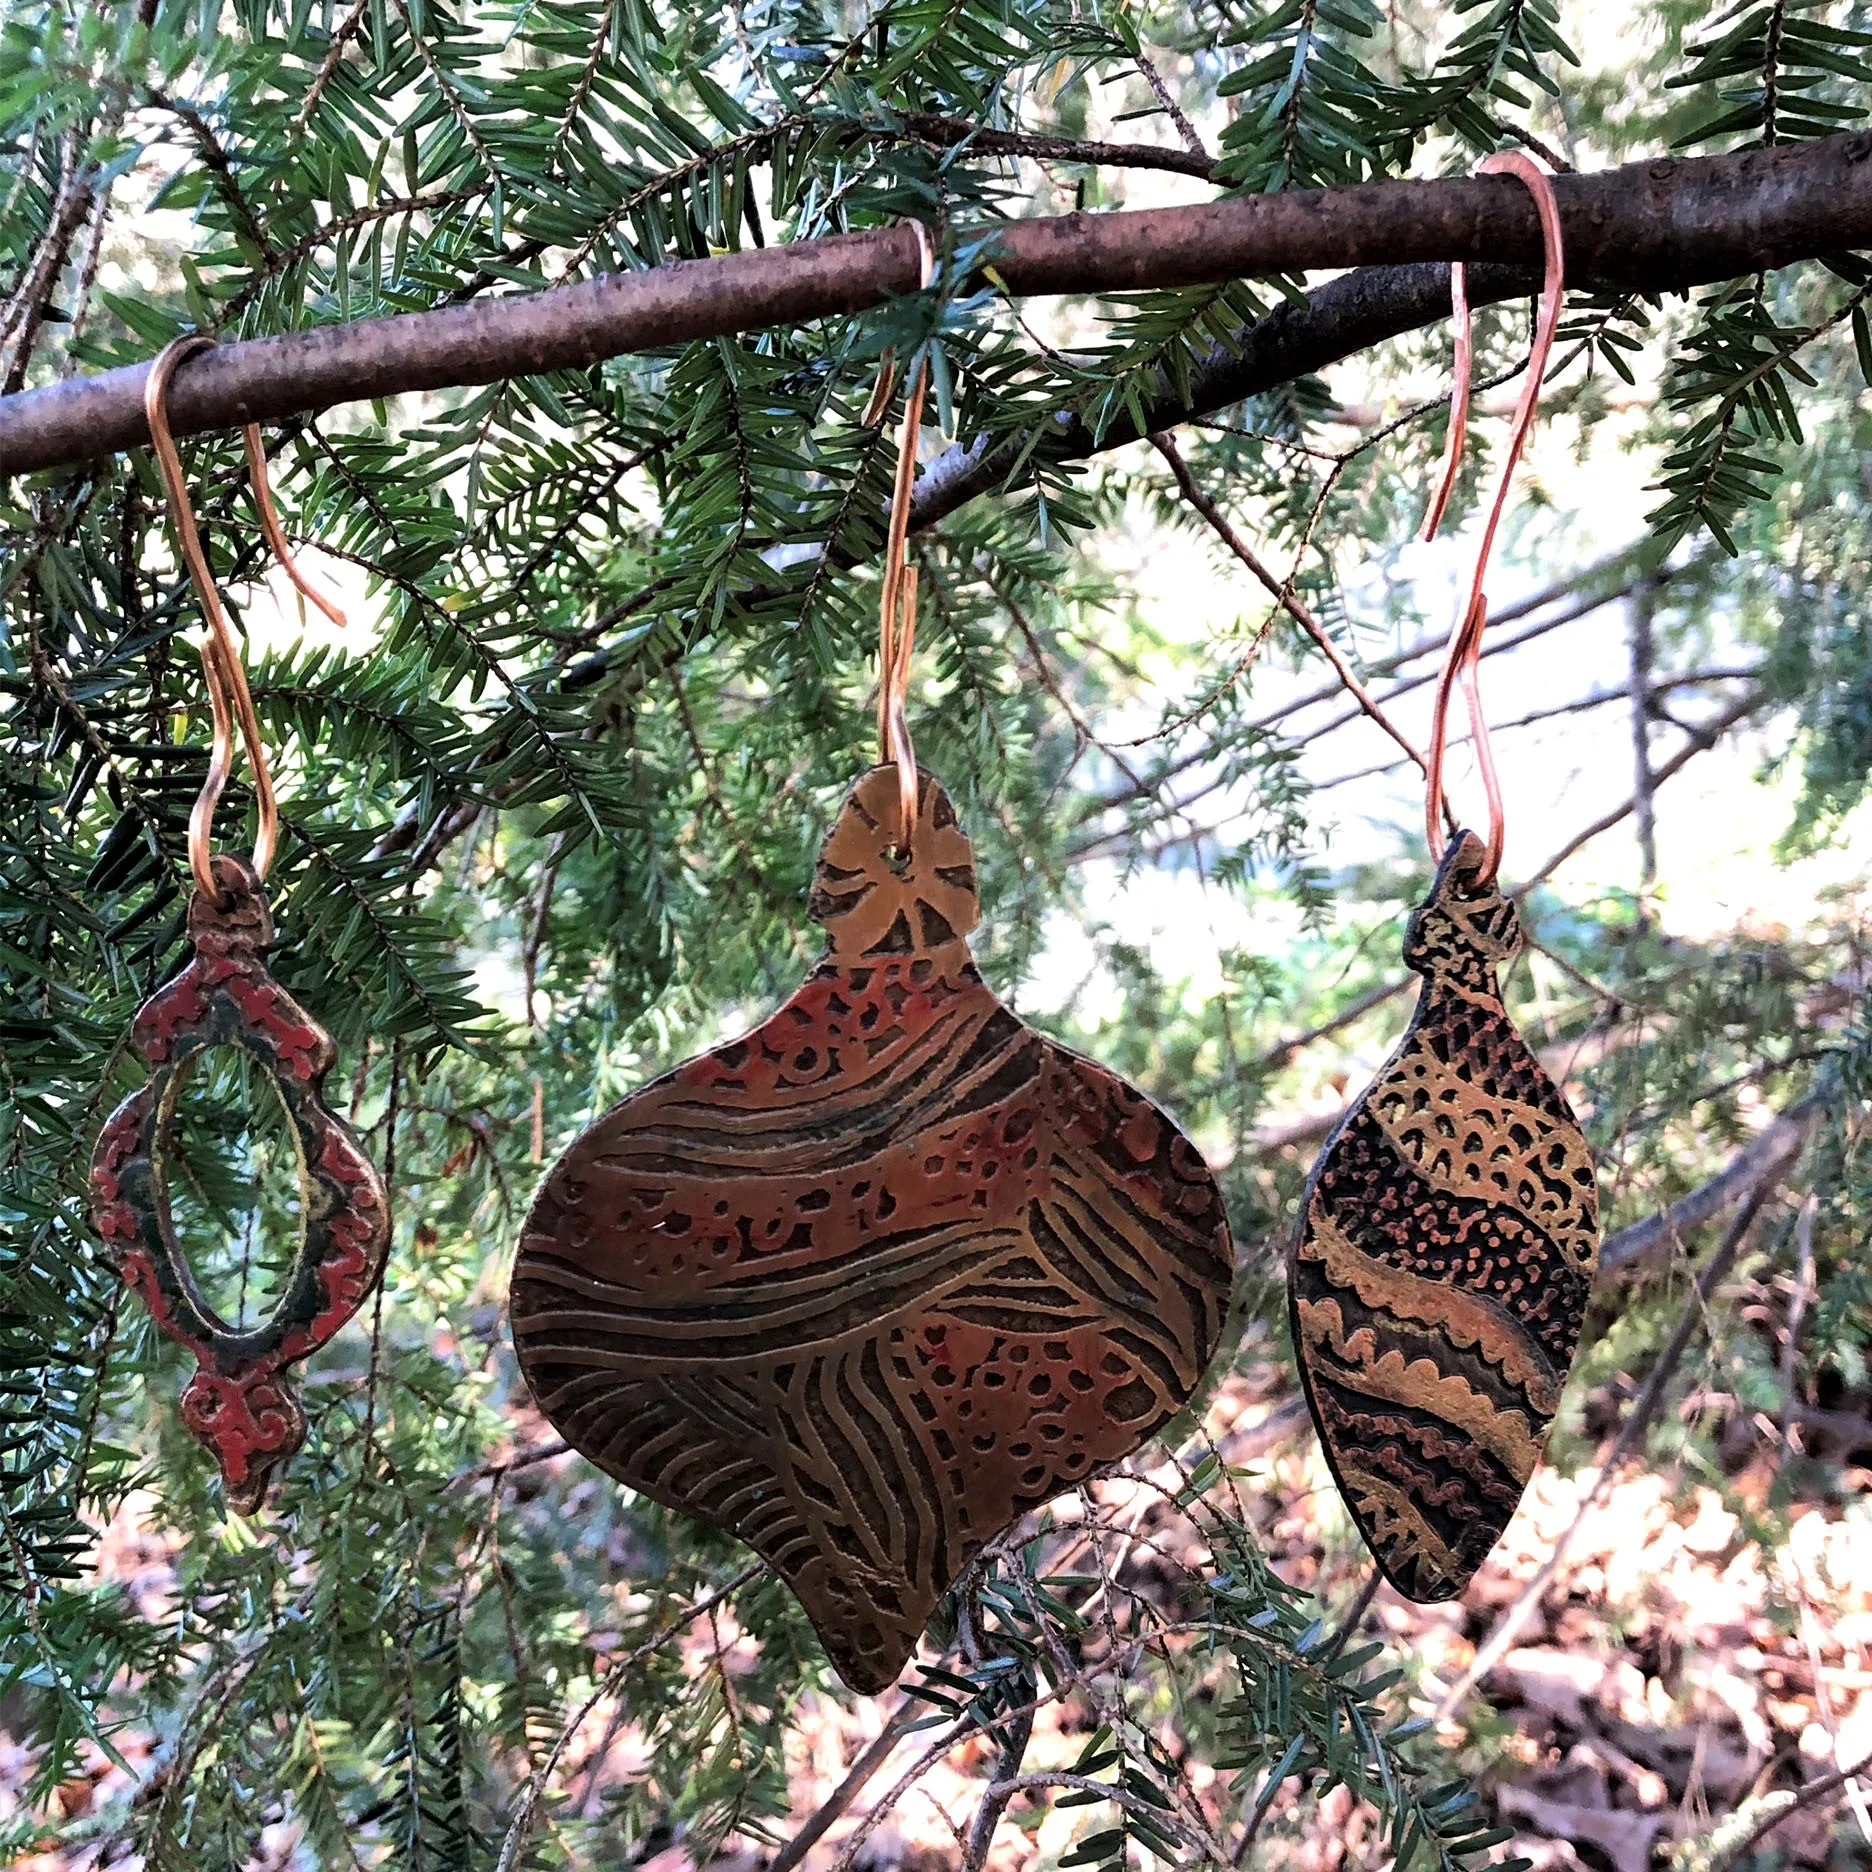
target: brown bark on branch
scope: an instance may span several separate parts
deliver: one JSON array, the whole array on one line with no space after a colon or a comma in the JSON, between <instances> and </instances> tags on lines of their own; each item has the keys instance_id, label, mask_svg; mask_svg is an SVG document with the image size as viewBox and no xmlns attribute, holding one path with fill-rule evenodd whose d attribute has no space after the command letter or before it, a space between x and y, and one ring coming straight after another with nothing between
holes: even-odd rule
<instances>
[{"instance_id":1,"label":"brown bark on branch","mask_svg":"<svg viewBox=\"0 0 1872 1872\"><path fill-rule=\"evenodd\" d=\"M1424 766L1424 755L1402 733L1370 693L1332 637L1292 590L1291 582L1278 582L1217 505L1199 485L1168 433L1158 432L1148 438L1171 470L1183 499L1192 506L1281 608L1301 626L1333 668L1343 688L1353 697L1360 712L1371 718L1420 768Z\"/></svg>"},{"instance_id":2,"label":"brown bark on branch","mask_svg":"<svg viewBox=\"0 0 1872 1872\"><path fill-rule=\"evenodd\" d=\"M967 147L980 153L1096 167L1127 167L1180 173L1200 180L1214 180L1215 160L1197 148L1094 141L1005 130L979 125L968 119L917 111L907 111L897 114L908 140L939 148Z\"/></svg>"},{"instance_id":3,"label":"brown bark on branch","mask_svg":"<svg viewBox=\"0 0 1872 1872\"><path fill-rule=\"evenodd\" d=\"M1236 197L1196 206L1015 221L995 231L992 259L999 280L1012 295L1126 291L1331 268L1366 268L1254 327L1261 340L1204 382L1204 408L1222 407L1272 368L1278 382L1447 313L1442 261L1478 262L1470 274L1473 303L1521 293L1540 245L1532 202L1510 178L1484 177L1378 183L1339 190ZM340 403L590 365L613 355L872 308L917 287L921 267L911 230L898 227L684 262L516 296L230 344L186 364L173 385L172 422L179 435L304 414ZM1573 278L1581 284L1655 294L1872 243L1872 133L1857 132L1817 142L1679 161L1663 159L1555 180ZM147 366L136 365L0 399L0 473L82 462L148 439L141 406ZM995 449L979 449L927 483L922 524L993 483Z\"/></svg>"},{"instance_id":4,"label":"brown bark on branch","mask_svg":"<svg viewBox=\"0 0 1872 1872\"><path fill-rule=\"evenodd\" d=\"M775 1856L767 1872L792 1872L861 1794L903 1738L928 1711L913 1698L904 1697L879 1734L859 1755L839 1785Z\"/></svg>"}]
</instances>

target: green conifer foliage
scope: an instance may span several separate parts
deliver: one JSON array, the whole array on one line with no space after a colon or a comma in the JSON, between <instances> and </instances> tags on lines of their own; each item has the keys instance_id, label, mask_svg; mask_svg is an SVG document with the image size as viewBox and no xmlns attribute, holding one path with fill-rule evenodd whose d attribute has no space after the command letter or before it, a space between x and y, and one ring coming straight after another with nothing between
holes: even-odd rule
<instances>
[{"instance_id":1,"label":"green conifer foliage","mask_svg":"<svg viewBox=\"0 0 1872 1872\"><path fill-rule=\"evenodd\" d=\"M817 951L804 900L818 838L872 744L877 584L894 437L862 421L883 353L928 360L946 467L991 451L1007 471L912 542L925 600L912 715L920 758L956 793L982 860L986 970L1017 999L1056 920L1087 912L1089 861L1186 862L1295 931L1198 998L1137 948L1092 931L1123 1014L1035 1013L1173 1106L1223 1165L1243 1269L1242 1360L1281 1355L1275 1257L1311 1146L1278 1137L1292 1035L1385 1032L1398 919L1426 877L1407 827L1390 866L1334 867L1331 813L1255 677L1328 665L1256 588L1213 641L1158 636L1111 541L1145 525L1194 565L1220 549L1143 438L1302 288L1286 278L1024 307L974 273L979 236L1002 217L1450 172L1522 143L1581 164L1817 138L1867 121L1868 7L1831 1L1635 6L1617 62L1580 60L1582 9L1539 0L1142 0L99 0L14 0L0 23L0 392L141 360L188 328L232 340L305 330L918 218L943 236L937 285L880 310L298 418L267 431L287 532L350 580L360 615L336 640L280 628L237 435L182 446L282 784L275 971L338 1040L334 1095L391 1179L398 1221L382 1294L303 1373L311 1430L260 1522L234 1520L175 1406L187 1366L122 1290L85 1218L84 1176L100 1120L137 1080L129 1020L183 954L187 819L208 759L194 607L146 450L0 481L0 1726L34 1751L0 1851L135 1852L149 1869L241 1867L275 1826L318 1868L623 1867L678 1842L694 1862L790 1836L787 1743L810 1700L842 1696L795 1604L743 1549L622 1492L556 1447L518 1386L502 1312L508 1260L540 1163L621 1092L789 991ZM1471 1776L1406 1708L1418 1680L1273 1571L1255 1534L1262 1479L1189 1419L1172 1439L1174 1544L1143 1566L1118 1509L1078 1502L998 1543L950 1603L907 1707L930 1747L977 1733L1018 1780L1036 1705L1066 1702L1084 1749L1021 1782L1015 1815L1083 1808L1069 1866L1231 1863L1287 1785L1371 1802L1398 1872L1469 1872L1502 1845ZM1559 568L1582 603L1645 589L1672 670L1748 661L1685 720L1755 725L1791 790L1787 856L1848 837L1872 773L1866 264L1839 254L1663 299L1574 293L1551 398L1585 436L1615 422L1662 461L1650 540L1616 564ZM1671 939L1633 896L1577 901L1542 881L1523 903L1538 953L1511 991L1544 1045L1575 1044L1615 1225L1691 1194L1757 1135L1762 1102L1808 1128L1788 1187L1816 1204L1810 1349L1784 1367L1722 1298L1724 1381L1755 1410L1867 1381L1871 1061L1862 898L1718 945ZM1181 427L1182 454L1346 651L1366 666L1437 621L1350 603L1359 563L1394 566L1442 441L1440 330L1367 360L1379 417L1352 428L1319 377L1301 377ZM1604 1289L1578 1391L1650 1369L1689 1293L1680 1262L1652 1257ZM174 1571L155 1595L97 1571L100 1531L122 1516L147 1530ZM1478 377L1511 380L1526 347L1521 307L1480 317ZM134 1790L73 1816L54 1797L77 1773L118 1760ZM1716 1428L1668 1410L1648 1447L1707 1464ZM1743 1266L1783 1266L1796 1212L1777 1197ZM196 1200L239 1241L244 1194L207 1176ZM237 848L252 805L242 779L219 820ZM1591 1454L1576 1405L1555 1454ZM593 1749L630 1728L628 1770Z\"/></svg>"}]
</instances>

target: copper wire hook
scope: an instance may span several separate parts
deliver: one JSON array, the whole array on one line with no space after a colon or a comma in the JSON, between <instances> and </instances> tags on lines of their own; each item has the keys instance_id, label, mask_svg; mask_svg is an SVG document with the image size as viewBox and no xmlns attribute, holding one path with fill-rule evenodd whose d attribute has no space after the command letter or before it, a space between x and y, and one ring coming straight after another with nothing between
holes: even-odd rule
<instances>
[{"instance_id":1,"label":"copper wire hook","mask_svg":"<svg viewBox=\"0 0 1872 1872\"><path fill-rule=\"evenodd\" d=\"M898 773L900 855L908 853L916 820L919 783L914 750L907 722L906 704L915 640L918 569L906 562L906 544L921 417L927 384L927 365L919 361L907 390L901 427L880 602L879 671L879 727L880 761L895 761Z\"/></svg>"},{"instance_id":2,"label":"copper wire hook","mask_svg":"<svg viewBox=\"0 0 1872 1872\"><path fill-rule=\"evenodd\" d=\"M927 357L919 359L906 392L889 519L880 602L878 719L880 763L895 762L898 775L899 815L898 854L908 855L917 816L919 781L906 707L916 630L917 569L906 562L906 545L922 412L928 385ZM881 421L894 383L894 365L887 352L866 421ZM922 264L922 291L933 285L937 271L935 246L927 228L913 222Z\"/></svg>"},{"instance_id":3,"label":"copper wire hook","mask_svg":"<svg viewBox=\"0 0 1872 1872\"><path fill-rule=\"evenodd\" d=\"M1479 890L1492 884L1499 870L1505 838L1505 813L1479 688L1479 658L1488 615L1484 583L1495 537L1510 493L1514 473L1533 423L1560 315L1565 282L1562 232L1551 180L1523 151L1496 151L1478 164L1478 174L1513 174L1532 194L1543 234L1544 278L1529 357L1497 488L1488 511L1462 613L1451 636L1434 703L1426 766L1425 832L1432 861L1441 863L1445 848L1441 816L1450 812L1443 783L1450 701L1456 684L1463 687L1477 762L1488 802L1489 836L1475 882ZM1471 398L1472 342L1465 266L1458 261L1451 266L1451 293L1456 332L1454 384L1445 458L1421 533L1425 541L1435 536L1461 464Z\"/></svg>"},{"instance_id":4,"label":"copper wire hook","mask_svg":"<svg viewBox=\"0 0 1872 1872\"><path fill-rule=\"evenodd\" d=\"M152 363L146 380L144 402L151 443L165 487L169 518L208 630L201 652L214 729L209 769L190 816L187 853L197 887L213 902L221 895L212 867L213 816L233 770L237 726L251 765L259 819L251 863L256 879L265 879L277 844L278 808L271 767L243 665L239 642L229 623L203 549L167 414L168 391L176 369L184 359L215 344L206 334L187 334L171 342ZM295 587L337 625L345 622L342 612L304 579L287 544L272 501L258 425L247 425L242 433L264 535Z\"/></svg>"},{"instance_id":5,"label":"copper wire hook","mask_svg":"<svg viewBox=\"0 0 1872 1872\"><path fill-rule=\"evenodd\" d=\"M872 394L860 419L861 427L874 427L883 422L896 387L894 348L886 347L881 354L879 372ZM938 259L934 239L929 229L921 222L910 222L917 244L920 271L919 291L927 292L938 278Z\"/></svg>"}]
</instances>

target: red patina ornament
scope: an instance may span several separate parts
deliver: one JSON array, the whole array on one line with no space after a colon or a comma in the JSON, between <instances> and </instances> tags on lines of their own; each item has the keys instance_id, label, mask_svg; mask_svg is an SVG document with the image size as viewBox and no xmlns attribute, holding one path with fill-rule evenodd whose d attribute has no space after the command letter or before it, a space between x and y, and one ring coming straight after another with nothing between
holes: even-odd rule
<instances>
[{"instance_id":1,"label":"red patina ornament","mask_svg":"<svg viewBox=\"0 0 1872 1872\"><path fill-rule=\"evenodd\" d=\"M150 1082L120 1105L100 1133L90 1173L91 1215L122 1276L147 1304L160 1330L192 1352L199 1368L181 1397L183 1419L218 1460L229 1505L246 1514L258 1510L274 1467L299 1448L307 1424L285 1368L327 1342L360 1306L381 1273L389 1236L388 1200L382 1179L352 1131L322 1103L322 1081L336 1054L331 1039L275 981L259 958L273 941L270 915L251 867L222 855L212 862L220 900L198 891L187 914L193 957L136 1015L132 1043L150 1067ZM209 1307L175 1237L165 1178L176 1106L187 1067L205 1049L223 1044L239 1047L271 1074L296 1136L301 1159L302 1234L282 1297L270 1316L252 1327L232 1327Z\"/></svg>"}]
</instances>

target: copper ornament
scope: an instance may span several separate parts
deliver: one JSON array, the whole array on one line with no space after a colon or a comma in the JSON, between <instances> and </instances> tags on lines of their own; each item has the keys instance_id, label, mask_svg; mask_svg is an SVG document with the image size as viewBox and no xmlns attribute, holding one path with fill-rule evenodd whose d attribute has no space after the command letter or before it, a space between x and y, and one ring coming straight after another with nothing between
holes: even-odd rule
<instances>
[{"instance_id":1,"label":"copper ornament","mask_svg":"<svg viewBox=\"0 0 1872 1872\"><path fill-rule=\"evenodd\" d=\"M182 1397L182 1418L216 1458L230 1506L249 1515L260 1507L273 1469L300 1446L307 1423L285 1368L323 1345L354 1314L381 1274L390 1232L384 1182L349 1128L323 1105L321 1084L335 1056L332 1040L270 975L261 958L274 938L267 906L252 868L223 854L211 860L218 896L197 892L187 915L193 954L185 967L143 1004L133 1022L133 1045L150 1068L150 1081L121 1104L101 1131L90 1172L91 1217L124 1279L148 1306L159 1329L193 1353L199 1367ZM193 1061L216 1044L238 1046L271 1075L295 1134L300 1158L302 1233L281 1298L270 1316L253 1327L230 1326L207 1303L174 1234L168 1190L175 1108L184 1079Z\"/></svg>"},{"instance_id":2,"label":"copper ornament","mask_svg":"<svg viewBox=\"0 0 1872 1872\"><path fill-rule=\"evenodd\" d=\"M1451 844L1407 933L1405 963L1424 979L1417 1007L1398 1048L1331 1134L1309 1180L1289 1269L1293 1341L1322 1445L1354 1519L1387 1578L1409 1599L1436 1602L1461 1592L1508 1524L1542 1451L1575 1352L1597 1258L1597 1187L1592 1156L1571 1109L1506 1015L1496 975L1522 943L1515 906L1494 887L1473 882L1485 848L1467 833Z\"/></svg>"},{"instance_id":3,"label":"copper ornament","mask_svg":"<svg viewBox=\"0 0 1872 1872\"><path fill-rule=\"evenodd\" d=\"M1222 1201L1202 1158L1169 1118L1124 1081L1026 1027L983 983L965 940L979 918L971 847L940 784L919 775L908 857L896 857L899 766L874 767L847 798L821 854L810 910L827 935L826 956L793 996L747 1037L709 1051L623 1101L581 1134L547 1177L523 1231L510 1307L521 1368L542 1409L568 1441L625 1485L746 1539L796 1592L845 1682L869 1693L895 1680L941 1597L984 1544L1024 1513L1135 1450L1187 1403L1215 1349L1229 1298L1232 1256Z\"/></svg>"}]
</instances>

